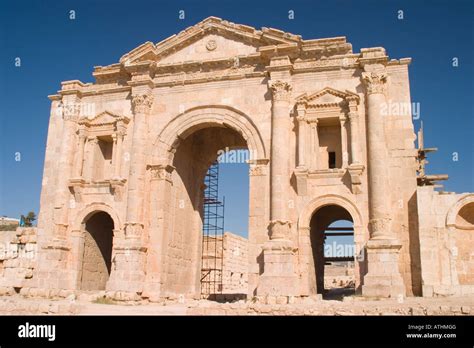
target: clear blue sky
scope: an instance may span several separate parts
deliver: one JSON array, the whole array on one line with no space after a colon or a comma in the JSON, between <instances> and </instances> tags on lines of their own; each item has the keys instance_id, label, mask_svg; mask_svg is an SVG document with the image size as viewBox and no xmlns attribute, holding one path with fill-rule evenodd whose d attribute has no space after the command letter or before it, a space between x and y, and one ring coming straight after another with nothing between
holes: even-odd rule
<instances>
[{"instance_id":1,"label":"clear blue sky","mask_svg":"<svg viewBox=\"0 0 474 348\"><path fill-rule=\"evenodd\" d=\"M0 116L0 214L15 217L30 210L38 212L44 154L50 105L47 95L56 93L62 80L78 79L84 82L94 81L91 74L94 65L107 65L117 62L122 55L146 41L157 42L211 15L256 27L272 27L302 35L305 39L346 36L356 52L365 47L384 46L392 58L413 57L410 72L412 102L420 102L425 129L425 146L438 146L439 152L430 156L429 173L448 173L451 179L445 184L446 190L462 192L474 191L473 138L473 80L474 76L473 57L473 1L348 1L224 1L141 1L114 1L58 0L41 1L3 0L0 5ZM248 182L246 165L222 168L221 191L226 197L226 229L241 233L246 233L248 196L246 186ZM288 10L295 10L295 20L288 20ZM185 20L179 20L177 12L185 9ZM76 11L76 20L69 20L69 10ZM452 65L452 57L459 58L459 65L456 69ZM403 10L404 20L397 19L397 10ZM15 67L15 57L21 57L21 67ZM457 152L460 160L452 161L452 152ZM21 161L15 161L15 152L21 153Z\"/></svg>"}]
</instances>

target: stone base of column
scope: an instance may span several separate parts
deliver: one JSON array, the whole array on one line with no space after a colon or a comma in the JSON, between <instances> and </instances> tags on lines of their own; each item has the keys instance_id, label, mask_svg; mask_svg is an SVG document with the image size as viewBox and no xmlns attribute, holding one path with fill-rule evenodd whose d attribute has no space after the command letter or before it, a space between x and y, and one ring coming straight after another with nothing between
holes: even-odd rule
<instances>
[{"instance_id":1,"label":"stone base of column","mask_svg":"<svg viewBox=\"0 0 474 348\"><path fill-rule=\"evenodd\" d=\"M364 284L362 287L362 295L368 297L373 297L396 298L400 296L405 297L406 291L404 283L399 271L398 263L399 253L401 246L399 240L387 239L383 240L369 240L366 247L368 262L368 272L364 278Z\"/></svg>"},{"instance_id":2,"label":"stone base of column","mask_svg":"<svg viewBox=\"0 0 474 348\"><path fill-rule=\"evenodd\" d=\"M130 239L126 239L114 245L114 258L112 266L112 270L106 289L108 293L115 293L119 294L124 293L132 293L141 295L144 289L145 277L146 253L147 249L140 240Z\"/></svg>"},{"instance_id":3,"label":"stone base of column","mask_svg":"<svg viewBox=\"0 0 474 348\"><path fill-rule=\"evenodd\" d=\"M162 285L160 281L160 278L161 274L147 274L145 281L144 287L143 289L142 298L146 298L151 302L158 302L162 299L161 293L161 289Z\"/></svg>"},{"instance_id":4,"label":"stone base of column","mask_svg":"<svg viewBox=\"0 0 474 348\"><path fill-rule=\"evenodd\" d=\"M257 296L298 296L298 279L295 268L295 254L296 250L291 241L287 240L270 240L265 244L263 249L264 271L259 280L259 284L257 288Z\"/></svg>"}]
</instances>

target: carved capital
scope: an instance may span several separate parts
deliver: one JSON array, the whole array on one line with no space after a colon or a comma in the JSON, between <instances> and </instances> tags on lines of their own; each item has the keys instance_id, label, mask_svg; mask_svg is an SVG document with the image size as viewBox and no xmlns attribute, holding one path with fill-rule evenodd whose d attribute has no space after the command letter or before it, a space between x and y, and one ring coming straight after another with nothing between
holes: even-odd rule
<instances>
[{"instance_id":1,"label":"carved capital","mask_svg":"<svg viewBox=\"0 0 474 348\"><path fill-rule=\"evenodd\" d=\"M260 164L258 165L250 165L249 171L249 175L252 176L263 176L267 174L267 165L264 165Z\"/></svg>"},{"instance_id":2,"label":"carved capital","mask_svg":"<svg viewBox=\"0 0 474 348\"><path fill-rule=\"evenodd\" d=\"M270 82L269 86L272 91L274 101L289 101L290 99L292 87L289 82L278 80L276 81Z\"/></svg>"},{"instance_id":3,"label":"carved capital","mask_svg":"<svg viewBox=\"0 0 474 348\"><path fill-rule=\"evenodd\" d=\"M166 180L171 182L171 175L174 169L175 169L173 166L169 165L163 165L159 164L161 165L148 165L146 169L150 170L152 180Z\"/></svg>"},{"instance_id":4,"label":"carved capital","mask_svg":"<svg viewBox=\"0 0 474 348\"><path fill-rule=\"evenodd\" d=\"M356 112L348 112L348 114L347 115L351 122L356 121L358 120L359 114Z\"/></svg>"},{"instance_id":5,"label":"carved capital","mask_svg":"<svg viewBox=\"0 0 474 348\"><path fill-rule=\"evenodd\" d=\"M291 223L290 221L282 220L271 220L268 227L270 234L270 238L271 240L280 239L289 239L290 233Z\"/></svg>"},{"instance_id":6,"label":"carved capital","mask_svg":"<svg viewBox=\"0 0 474 348\"><path fill-rule=\"evenodd\" d=\"M84 127L80 127L78 130L78 137L81 139L85 139L87 136L87 131Z\"/></svg>"},{"instance_id":7,"label":"carved capital","mask_svg":"<svg viewBox=\"0 0 474 348\"><path fill-rule=\"evenodd\" d=\"M362 80L365 85L367 90L367 94L384 94L386 90L387 74L386 72L363 72L362 75Z\"/></svg>"},{"instance_id":8,"label":"carved capital","mask_svg":"<svg viewBox=\"0 0 474 348\"><path fill-rule=\"evenodd\" d=\"M153 102L153 98L151 95L147 94L142 94L144 95L137 95L132 97L132 105L134 114L140 113L144 113L148 114L151 110L151 109Z\"/></svg>"},{"instance_id":9,"label":"carved capital","mask_svg":"<svg viewBox=\"0 0 474 348\"><path fill-rule=\"evenodd\" d=\"M299 123L301 124L305 122L306 121L306 117L303 115L298 115L296 118Z\"/></svg>"},{"instance_id":10,"label":"carved capital","mask_svg":"<svg viewBox=\"0 0 474 348\"><path fill-rule=\"evenodd\" d=\"M88 142L92 145L97 145L99 140L96 136L88 136L87 138Z\"/></svg>"}]
</instances>

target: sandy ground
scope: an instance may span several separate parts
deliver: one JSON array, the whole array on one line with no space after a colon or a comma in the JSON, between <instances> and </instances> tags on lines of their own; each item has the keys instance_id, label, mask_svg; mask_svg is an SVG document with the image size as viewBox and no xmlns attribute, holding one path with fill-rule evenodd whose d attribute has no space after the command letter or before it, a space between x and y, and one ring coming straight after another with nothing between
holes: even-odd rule
<instances>
[{"instance_id":1,"label":"sandy ground","mask_svg":"<svg viewBox=\"0 0 474 348\"><path fill-rule=\"evenodd\" d=\"M104 304L84 299L60 299L56 300L36 298L25 298L19 295L0 297L0 315L37 314L84 315L245 315L250 314L303 315L474 315L474 297L424 298L407 298L402 301L396 299L370 300L355 296L346 297L342 300L315 300L309 299L303 303L299 302L291 304L266 304L249 302L220 303L204 300L185 300L183 304L175 301L168 301L161 303L118 303Z\"/></svg>"}]
</instances>

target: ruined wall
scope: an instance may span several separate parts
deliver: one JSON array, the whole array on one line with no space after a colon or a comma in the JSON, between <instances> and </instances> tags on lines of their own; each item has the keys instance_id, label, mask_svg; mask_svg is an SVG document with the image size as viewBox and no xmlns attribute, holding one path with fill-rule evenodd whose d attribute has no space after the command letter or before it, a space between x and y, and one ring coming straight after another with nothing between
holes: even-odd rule
<instances>
[{"instance_id":1,"label":"ruined wall","mask_svg":"<svg viewBox=\"0 0 474 348\"><path fill-rule=\"evenodd\" d=\"M220 273L220 267L222 267L222 297L227 300L233 300L247 297L249 268L248 257L248 240L245 238L226 231L222 237L204 237L209 241L204 244L202 264L202 269L218 269L216 270L211 270L209 274L204 270L202 275L207 274L205 280L218 280ZM216 290L220 293L219 289L214 289L214 285L203 283L204 293L214 294Z\"/></svg>"},{"instance_id":2,"label":"ruined wall","mask_svg":"<svg viewBox=\"0 0 474 348\"><path fill-rule=\"evenodd\" d=\"M0 288L6 288L9 292L13 288L17 291L24 287L31 287L34 283L34 271L37 265L37 229L33 227L18 227L16 231L8 231L0 232Z\"/></svg>"}]
</instances>

